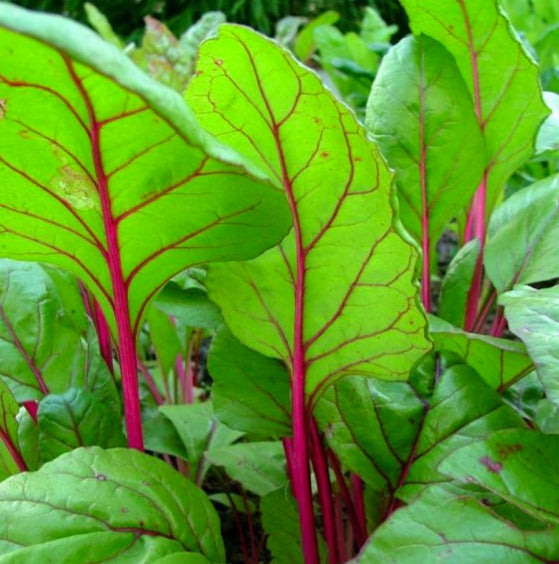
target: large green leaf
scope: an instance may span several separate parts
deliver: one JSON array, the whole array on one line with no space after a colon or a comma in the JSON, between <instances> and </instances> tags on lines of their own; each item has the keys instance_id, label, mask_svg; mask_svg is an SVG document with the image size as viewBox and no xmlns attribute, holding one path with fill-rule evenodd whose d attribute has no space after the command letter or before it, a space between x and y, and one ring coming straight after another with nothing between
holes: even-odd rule
<instances>
[{"instance_id":1,"label":"large green leaf","mask_svg":"<svg viewBox=\"0 0 559 564\"><path fill-rule=\"evenodd\" d=\"M279 247L272 249L251 262L213 265L206 280L211 297L221 306L224 318L235 335L245 344L266 355L282 359L297 377L306 380L306 392L319 394L323 387L347 374L354 373L389 379L405 379L413 363L430 347L424 336L425 320L417 305L417 289L414 283L417 254L395 220L390 174L378 151L348 108L337 101L316 76L302 67L286 51L251 30L233 26L221 26L218 38L207 41L201 48L198 73L189 87L188 98L197 111L203 125L261 166L286 193L295 227Z\"/></svg>"},{"instance_id":2,"label":"large green leaf","mask_svg":"<svg viewBox=\"0 0 559 564\"><path fill-rule=\"evenodd\" d=\"M521 343L506 339L502 339L474 333L469 333L455 327L434 316L430 316L430 333L435 345L435 350L455 353L464 362L476 370L483 380L494 390L502 392L528 373L533 369L533 362L526 352L526 347Z\"/></svg>"},{"instance_id":3,"label":"large green leaf","mask_svg":"<svg viewBox=\"0 0 559 564\"><path fill-rule=\"evenodd\" d=\"M397 172L396 180L403 224L424 248L432 251L446 226L468 203L475 191L484 171L484 142L480 126L476 118L472 99L452 55L438 42L421 34L418 38L407 37L391 49L384 59L374 83L367 107L366 123L389 163Z\"/></svg>"},{"instance_id":4,"label":"large green leaf","mask_svg":"<svg viewBox=\"0 0 559 564\"><path fill-rule=\"evenodd\" d=\"M482 129L486 145L487 213L493 208L507 178L530 157L534 149L534 138L539 127L549 111L543 102L539 86L538 69L532 58L526 51L495 0L402 0L410 19L410 26L415 34L424 33L440 42L453 56L471 94L478 119Z\"/></svg>"},{"instance_id":5,"label":"large green leaf","mask_svg":"<svg viewBox=\"0 0 559 564\"><path fill-rule=\"evenodd\" d=\"M536 370L548 397L555 405L559 405L559 380L557 376L559 368L559 286L545 289L537 290L527 286L518 286L512 291L506 293L500 297L500 303L505 306L505 312L511 331L519 337L525 344L536 366Z\"/></svg>"},{"instance_id":6,"label":"large green leaf","mask_svg":"<svg viewBox=\"0 0 559 564\"><path fill-rule=\"evenodd\" d=\"M559 436L549 435L526 429L500 430L486 438L463 447L452 453L439 466L440 471L465 484L476 483L537 518L559 525L559 475L557 471L559 456Z\"/></svg>"},{"instance_id":7,"label":"large green leaf","mask_svg":"<svg viewBox=\"0 0 559 564\"><path fill-rule=\"evenodd\" d=\"M525 528L498 514L486 501L466 496L463 492L453 493L438 486L429 490L412 504L398 511L382 526L377 529L354 562L361 564L410 564L438 562L457 564L506 562L512 564L537 564L543 562L556 562L559 558L559 527Z\"/></svg>"},{"instance_id":8,"label":"large green leaf","mask_svg":"<svg viewBox=\"0 0 559 564\"><path fill-rule=\"evenodd\" d=\"M494 213L490 225L490 238L487 243L485 254L485 268L493 284L500 293L509 290L516 284L526 284L550 280L559 276L559 262L557 258L557 240L559 240L559 174L555 174L515 193L502 204Z\"/></svg>"},{"instance_id":9,"label":"large green leaf","mask_svg":"<svg viewBox=\"0 0 559 564\"><path fill-rule=\"evenodd\" d=\"M45 465L37 472L20 474L0 483L0 555L8 555L15 561L38 561L51 550L53 555L71 554L74 562L82 561L78 555L88 553L87 561L96 562L106 561L131 562L148 561L152 551L156 551L158 556L181 551L200 552L216 563L224 562L224 549L220 535L218 517L204 493L162 461L136 451L127 449L103 450L97 447L74 450ZM23 559L17 559L20 551Z\"/></svg>"},{"instance_id":10,"label":"large green leaf","mask_svg":"<svg viewBox=\"0 0 559 564\"><path fill-rule=\"evenodd\" d=\"M0 6L0 98L4 103L0 127L0 181L5 188L0 199L0 251L6 256L50 262L67 269L83 280L99 300L111 326L116 329L114 309L119 308L119 331L126 332L127 322L135 333L147 302L168 278L188 265L213 260L239 259L254 256L277 241L288 227L287 211L282 193L254 180L237 164L245 162L235 153L203 134L180 95L145 75L121 51L81 25L59 17L29 12L3 2Z\"/></svg>"},{"instance_id":11,"label":"large green leaf","mask_svg":"<svg viewBox=\"0 0 559 564\"><path fill-rule=\"evenodd\" d=\"M119 401L114 383L108 370L98 351L98 345L91 326L87 320L77 284L54 270L46 269L35 263L24 263L2 258L0 262L0 376L10 388L19 402L40 399L48 393L63 393L70 387L83 387L93 392L105 405L116 413L120 413Z\"/></svg>"},{"instance_id":12,"label":"large green leaf","mask_svg":"<svg viewBox=\"0 0 559 564\"><path fill-rule=\"evenodd\" d=\"M267 438L276 436L285 437L291 435L291 427L289 397L289 379L286 369L279 361L264 356L241 344L224 325L212 341L208 359L208 366L213 381L212 394L216 417L231 428L241 430L254 436Z\"/></svg>"}]
</instances>

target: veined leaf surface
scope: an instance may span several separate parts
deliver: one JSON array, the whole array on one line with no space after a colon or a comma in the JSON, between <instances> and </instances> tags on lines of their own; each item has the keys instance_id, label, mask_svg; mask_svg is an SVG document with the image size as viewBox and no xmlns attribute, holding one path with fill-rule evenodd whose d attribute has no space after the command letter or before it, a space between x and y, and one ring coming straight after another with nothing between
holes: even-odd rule
<instances>
[{"instance_id":1,"label":"veined leaf surface","mask_svg":"<svg viewBox=\"0 0 559 564\"><path fill-rule=\"evenodd\" d=\"M187 94L203 125L263 168L286 193L295 228L280 245L250 262L213 265L207 279L210 295L221 307L226 321L240 341L266 355L282 359L296 376L305 380L308 395L345 374L356 373L391 379L406 379L412 364L430 347L424 335L425 320L417 305L417 289L414 282L417 253L395 220L390 172L352 113L326 90L317 77L298 64L286 51L256 33L238 26L221 26L218 38L206 42L201 48L198 71Z\"/></svg>"},{"instance_id":2,"label":"veined leaf surface","mask_svg":"<svg viewBox=\"0 0 559 564\"><path fill-rule=\"evenodd\" d=\"M72 554L75 561L109 561L128 562L150 561L150 557L185 551L202 553L213 563L224 562L224 550L219 530L218 516L204 493L188 480L160 460L131 449L104 450L94 447L75 450L46 464L37 472L18 474L0 484L0 558L9 562L42 561L40 556Z\"/></svg>"},{"instance_id":3,"label":"veined leaf surface","mask_svg":"<svg viewBox=\"0 0 559 564\"><path fill-rule=\"evenodd\" d=\"M549 111L545 105L539 88L538 67L524 48L496 0L401 0L410 18L410 26L415 34L424 33L439 41L454 57L473 99L476 112L485 140L487 157L485 176L487 184L487 211L492 209L508 177L531 156L534 150L534 139L539 127Z\"/></svg>"},{"instance_id":4,"label":"veined leaf surface","mask_svg":"<svg viewBox=\"0 0 559 564\"><path fill-rule=\"evenodd\" d=\"M214 260L240 259L254 256L277 241L288 228L288 216L282 193L252 179L241 166L242 158L202 133L190 110L178 94L145 75L121 51L81 25L62 18L29 12L5 3L0 4L0 97L3 109L0 125L0 183L5 187L0 198L0 251L4 256L55 263L80 277L97 297L111 325L115 330L115 307L119 319L128 319L134 334L147 302L167 279L190 264Z\"/></svg>"}]
</instances>

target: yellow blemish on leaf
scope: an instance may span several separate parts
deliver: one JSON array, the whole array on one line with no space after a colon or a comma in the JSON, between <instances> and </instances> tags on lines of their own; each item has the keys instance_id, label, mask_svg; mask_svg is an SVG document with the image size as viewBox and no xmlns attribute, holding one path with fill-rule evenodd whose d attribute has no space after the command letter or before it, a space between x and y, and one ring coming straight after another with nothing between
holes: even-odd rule
<instances>
[{"instance_id":1,"label":"yellow blemish on leaf","mask_svg":"<svg viewBox=\"0 0 559 564\"><path fill-rule=\"evenodd\" d=\"M50 183L50 187L76 209L86 210L99 209L99 203L97 187L83 171L76 170L69 165L64 165L58 169L59 174L53 178Z\"/></svg>"}]
</instances>

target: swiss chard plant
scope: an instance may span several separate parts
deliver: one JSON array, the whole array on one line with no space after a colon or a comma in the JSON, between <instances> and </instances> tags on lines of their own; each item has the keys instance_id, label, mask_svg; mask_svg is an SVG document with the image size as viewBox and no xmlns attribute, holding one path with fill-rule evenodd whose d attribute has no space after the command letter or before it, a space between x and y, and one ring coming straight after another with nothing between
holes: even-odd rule
<instances>
[{"instance_id":1,"label":"swiss chard plant","mask_svg":"<svg viewBox=\"0 0 559 564\"><path fill-rule=\"evenodd\" d=\"M0 3L0 491L0 562L305 562L559 562L559 414L558 173L557 60L549 45L545 4L491 0L403 0L413 34L388 48L394 30L369 9L360 35L337 33L332 13L309 24L294 41L294 53L246 27L219 24L221 15L206 18L178 39L151 18L141 48L124 47L95 7L89 6L89 18L105 39L73 21ZM307 67L314 49L337 89L337 96Z\"/></svg>"}]
</instances>

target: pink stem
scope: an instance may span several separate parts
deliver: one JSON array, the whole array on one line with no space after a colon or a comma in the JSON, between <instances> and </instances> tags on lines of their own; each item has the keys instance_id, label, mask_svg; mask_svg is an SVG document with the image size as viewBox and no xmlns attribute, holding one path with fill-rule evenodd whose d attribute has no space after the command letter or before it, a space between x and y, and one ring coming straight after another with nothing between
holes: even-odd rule
<instances>
[{"instance_id":1,"label":"pink stem","mask_svg":"<svg viewBox=\"0 0 559 564\"><path fill-rule=\"evenodd\" d=\"M12 441L10 436L2 429L0 429L0 441L3 442L10 455L16 464L18 468L21 472L27 471L27 467L23 458L18 449Z\"/></svg>"},{"instance_id":2,"label":"pink stem","mask_svg":"<svg viewBox=\"0 0 559 564\"><path fill-rule=\"evenodd\" d=\"M315 421L311 421L311 458L316 477L320 504L321 505L325 539L328 547L328 556L330 564L336 564L342 561L342 555L338 553L338 543L331 486L328 470L328 466L322 441Z\"/></svg>"},{"instance_id":3,"label":"pink stem","mask_svg":"<svg viewBox=\"0 0 559 564\"><path fill-rule=\"evenodd\" d=\"M148 369L142 361L138 358L138 367L157 405L164 405L165 401Z\"/></svg>"},{"instance_id":4,"label":"pink stem","mask_svg":"<svg viewBox=\"0 0 559 564\"><path fill-rule=\"evenodd\" d=\"M362 541L367 538L367 525L365 508L364 504L363 487L363 483L360 477L357 474L351 473L351 481L355 511L359 529L359 534L355 536ZM364 542L359 545L360 548Z\"/></svg>"},{"instance_id":5,"label":"pink stem","mask_svg":"<svg viewBox=\"0 0 559 564\"><path fill-rule=\"evenodd\" d=\"M94 298L93 305L94 317L99 343L100 352L108 367L110 372L114 375L113 353L112 348L112 342L110 330L107 321L97 300Z\"/></svg>"}]
</instances>

